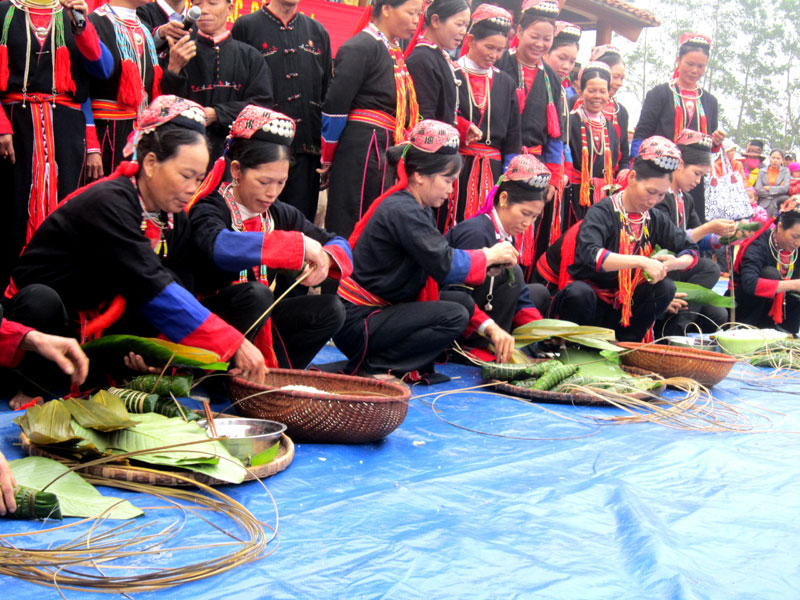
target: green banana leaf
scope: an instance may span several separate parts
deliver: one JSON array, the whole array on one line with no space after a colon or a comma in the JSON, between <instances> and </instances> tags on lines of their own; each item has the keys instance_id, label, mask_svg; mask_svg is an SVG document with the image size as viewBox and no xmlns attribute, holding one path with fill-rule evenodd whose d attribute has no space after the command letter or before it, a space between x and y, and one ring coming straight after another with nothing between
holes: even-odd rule
<instances>
[{"instance_id":1,"label":"green banana leaf","mask_svg":"<svg viewBox=\"0 0 800 600\"><path fill-rule=\"evenodd\" d=\"M687 302L726 308L734 308L734 298L723 296L711 290L698 285L689 283L675 281L676 292L688 294L685 299Z\"/></svg>"},{"instance_id":2,"label":"green banana leaf","mask_svg":"<svg viewBox=\"0 0 800 600\"><path fill-rule=\"evenodd\" d=\"M106 391L102 390L87 400L72 398L63 401L75 421L83 427L104 431L109 431L117 429L123 429L134 425L138 422L131 419L121 399Z\"/></svg>"},{"instance_id":3,"label":"green banana leaf","mask_svg":"<svg viewBox=\"0 0 800 600\"><path fill-rule=\"evenodd\" d=\"M79 439L71 427L71 414L65 405L59 400L52 400L40 405L35 405L31 407L21 416L14 419L32 443L39 445L48 445L59 444Z\"/></svg>"},{"instance_id":4,"label":"green banana leaf","mask_svg":"<svg viewBox=\"0 0 800 600\"><path fill-rule=\"evenodd\" d=\"M515 344L517 348L526 346L532 343L551 338L561 338L567 341L601 350L612 352L618 352L622 349L611 343L615 338L615 332L611 329L593 326L581 326L569 321L554 319L542 319L530 322L513 330L512 334L515 339Z\"/></svg>"},{"instance_id":5,"label":"green banana leaf","mask_svg":"<svg viewBox=\"0 0 800 600\"><path fill-rule=\"evenodd\" d=\"M583 349L573 348L566 348L559 358L560 361L566 364L577 364L580 368L580 375L588 377L594 377L614 379L625 379L631 377L620 366L618 361L610 360L598 352Z\"/></svg>"},{"instance_id":6,"label":"green banana leaf","mask_svg":"<svg viewBox=\"0 0 800 600\"><path fill-rule=\"evenodd\" d=\"M141 454L131 458L152 464L179 467L202 473L230 483L241 483L247 473L241 461L231 456L225 447L218 441L209 440L205 431L194 422L186 422L179 418L168 418L155 413L145 413L136 416L140 421L135 427L108 432L107 445L123 452L129 452L152 449L152 453ZM161 447L189 442L195 442L204 440L204 442L166 450L159 450Z\"/></svg>"},{"instance_id":7,"label":"green banana leaf","mask_svg":"<svg viewBox=\"0 0 800 600\"><path fill-rule=\"evenodd\" d=\"M96 488L84 480L75 472L68 473L50 485L55 479L68 471L67 467L56 461L41 457L31 457L10 461L10 465L18 484L40 491L47 486L46 492L56 494L63 517L71 517L94 518L102 515L112 519L128 519L140 516L144 513L138 508L126 501L102 495Z\"/></svg>"},{"instance_id":8,"label":"green banana leaf","mask_svg":"<svg viewBox=\"0 0 800 600\"><path fill-rule=\"evenodd\" d=\"M224 370L228 369L228 363L220 361L220 357L216 353L203 349L186 346L155 338L147 338L130 335L111 335L102 337L84 344L82 348L91 359L107 362L114 360L121 361L124 356L131 352L141 355L146 363L154 366L170 364L176 366L199 368L209 370Z\"/></svg>"}]
</instances>

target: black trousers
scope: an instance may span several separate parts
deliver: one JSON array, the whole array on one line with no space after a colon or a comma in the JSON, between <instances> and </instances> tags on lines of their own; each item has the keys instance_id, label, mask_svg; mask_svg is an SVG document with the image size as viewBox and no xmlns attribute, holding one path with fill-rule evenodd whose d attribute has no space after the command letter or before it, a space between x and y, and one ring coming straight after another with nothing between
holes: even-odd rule
<instances>
[{"instance_id":1,"label":"black trousers","mask_svg":"<svg viewBox=\"0 0 800 600\"><path fill-rule=\"evenodd\" d=\"M583 325L594 325L614 329L617 341L640 342L656 319L664 313L675 295L675 285L670 279L664 279L655 284L642 283L635 288L632 300L632 313L629 326L625 327L620 324L621 311L602 301L585 281L574 281L568 285L553 298L551 312L560 318Z\"/></svg>"},{"instance_id":2,"label":"black trousers","mask_svg":"<svg viewBox=\"0 0 800 600\"><path fill-rule=\"evenodd\" d=\"M320 176L316 171L320 166L320 157L310 154L298 153L293 156L293 163L290 168L286 184L279 198L282 201L293 206L302 212L308 221L314 222L317 210L320 187Z\"/></svg>"},{"instance_id":3,"label":"black trousers","mask_svg":"<svg viewBox=\"0 0 800 600\"><path fill-rule=\"evenodd\" d=\"M284 298L270 313L274 348L280 367L304 369L327 342L341 327L345 318L345 311L341 301L335 296L323 294ZM228 286L213 296L203 300L203 305L241 332L247 331L274 301L273 292L266 286L256 281ZM263 320L246 336L252 341L263 326Z\"/></svg>"},{"instance_id":4,"label":"black trousers","mask_svg":"<svg viewBox=\"0 0 800 600\"><path fill-rule=\"evenodd\" d=\"M487 277L482 285L473 289L462 286L452 286L448 289L456 291L468 290L474 301L476 306L486 312L504 331L511 332L513 328L513 319L516 312L517 304L522 285L527 285L532 300L536 307L542 314L546 314L550 303L550 295L545 286L537 283L531 284L525 284L521 267L518 264L515 268L515 280L513 284L509 284L506 269L494 278L494 285L491 284L491 277ZM469 339L464 340L468 345L483 348L488 346L489 340L477 334L473 334ZM489 292L491 288L491 310L487 310L486 306L489 301Z\"/></svg>"},{"instance_id":5,"label":"black trousers","mask_svg":"<svg viewBox=\"0 0 800 600\"><path fill-rule=\"evenodd\" d=\"M24 288L11 299L3 300L1 308L2 315L9 320L18 322L45 333L67 337L71 336L66 309L58 294L50 287L38 283ZM59 397L69 392L70 380L55 364L34 353L27 353L16 369L0 370L0 397L12 397L19 391L31 396L43 396L47 398Z\"/></svg>"},{"instance_id":6,"label":"black trousers","mask_svg":"<svg viewBox=\"0 0 800 600\"><path fill-rule=\"evenodd\" d=\"M412 371L431 372L435 358L451 344L464 331L474 310L474 301L466 292L442 291L439 301L402 303L380 308L359 306L345 301L346 318L343 327L334 337L335 344L349 358L348 371L385 372L391 371L399 376Z\"/></svg>"},{"instance_id":7,"label":"black trousers","mask_svg":"<svg viewBox=\"0 0 800 600\"><path fill-rule=\"evenodd\" d=\"M667 314L658 320L655 327L655 337L670 336L681 336L690 331L696 331L692 324L696 323L703 332L712 332L717 330L719 326L728 321L728 312L726 308L689 303L688 309L675 314ZM712 260L707 258L700 258L694 268L684 271L672 271L669 275L670 280L691 283L709 289L713 288L719 280L720 272L720 266Z\"/></svg>"},{"instance_id":8,"label":"black trousers","mask_svg":"<svg viewBox=\"0 0 800 600\"><path fill-rule=\"evenodd\" d=\"M776 324L769 314L773 303L773 298L764 298L745 293L740 286L737 286L735 293L737 321L760 328L776 328ZM800 329L800 301L794 296L790 294L784 294L784 320L777 327L796 335ZM760 275L764 279L780 280L781 278L777 268L770 266L762 268Z\"/></svg>"}]
</instances>

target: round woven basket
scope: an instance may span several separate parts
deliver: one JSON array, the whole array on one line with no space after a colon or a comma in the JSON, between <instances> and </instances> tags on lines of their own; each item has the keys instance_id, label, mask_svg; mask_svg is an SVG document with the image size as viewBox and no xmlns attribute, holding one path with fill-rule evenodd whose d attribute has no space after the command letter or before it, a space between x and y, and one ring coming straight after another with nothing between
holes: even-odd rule
<instances>
[{"instance_id":1,"label":"round woven basket","mask_svg":"<svg viewBox=\"0 0 800 600\"><path fill-rule=\"evenodd\" d=\"M229 382L231 398L243 415L278 421L287 425L287 432L298 440L340 443L365 443L382 439L396 429L406 417L410 392L407 387L388 382L368 378L309 371L281 369L267 369L265 385L261 385L239 378L234 378ZM279 389L288 385L299 385L312 387L324 393Z\"/></svg>"},{"instance_id":2,"label":"round woven basket","mask_svg":"<svg viewBox=\"0 0 800 600\"><path fill-rule=\"evenodd\" d=\"M632 351L621 354L621 360L623 364L650 370L666 378L675 377L688 377L707 387L714 386L727 376L736 362L736 357L700 349L658 344L649 344L626 342L617 342L619 346Z\"/></svg>"},{"instance_id":3,"label":"round woven basket","mask_svg":"<svg viewBox=\"0 0 800 600\"><path fill-rule=\"evenodd\" d=\"M133 466L128 464L107 463L99 465L93 465L77 469L77 471L111 479L171 487L192 487L192 483L184 478L207 485L230 485L229 482L222 481L204 474L182 469L171 470L167 467L152 465ZM255 467L248 467L248 472L244 480L245 482L268 477L286 469L294 458L294 442L285 434L281 436L278 454L275 459L268 463ZM77 464L75 460L55 454L50 448L43 448L31 443L24 433L20 433L21 448L31 456L40 456L56 460L71 468Z\"/></svg>"}]
</instances>

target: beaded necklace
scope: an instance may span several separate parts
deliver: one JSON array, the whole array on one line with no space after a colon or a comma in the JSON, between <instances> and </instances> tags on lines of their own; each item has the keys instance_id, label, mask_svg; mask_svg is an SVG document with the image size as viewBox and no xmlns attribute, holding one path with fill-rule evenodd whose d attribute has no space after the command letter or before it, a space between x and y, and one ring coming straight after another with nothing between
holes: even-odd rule
<instances>
[{"instance_id":1,"label":"beaded necklace","mask_svg":"<svg viewBox=\"0 0 800 600\"><path fill-rule=\"evenodd\" d=\"M788 262L784 262L783 259L782 252L774 238L775 238L775 231L773 230L770 235L769 240L769 244L771 253L776 262L776 267L781 275L782 279L787 280L792 279L794 268L798 255L798 250L796 249L788 254Z\"/></svg>"},{"instance_id":2,"label":"beaded necklace","mask_svg":"<svg viewBox=\"0 0 800 600\"><path fill-rule=\"evenodd\" d=\"M172 230L174 226L174 217L172 213L166 213L166 222L162 221L160 217L160 213L156 213L148 211L145 205L142 195L138 191L138 198L142 212L142 219L140 227L141 231L150 242L153 249L158 256L164 259L168 256L168 248L165 231ZM131 178L132 183L137 186L136 180Z\"/></svg>"},{"instance_id":3,"label":"beaded necklace","mask_svg":"<svg viewBox=\"0 0 800 600\"><path fill-rule=\"evenodd\" d=\"M485 72L476 71L475 69L470 68L467 61L468 57L464 56L459 62L463 70L467 75L467 89L470 102L468 119L473 123L473 106L479 109L481 113L481 120L485 119L487 129L485 145L492 145L491 138L491 89L493 77L493 72L491 67ZM485 96L483 102L479 105L475 100L472 85L470 79L472 77L478 78L483 76L485 87Z\"/></svg>"},{"instance_id":4,"label":"beaded necklace","mask_svg":"<svg viewBox=\"0 0 800 600\"><path fill-rule=\"evenodd\" d=\"M684 90L679 89L677 82L673 82L668 85L673 94L673 98L675 114L675 128L673 140L677 138L680 132L691 123L691 121L683 99L695 101L695 109L698 117L699 129L701 133L708 134L706 117L701 99L703 92L702 88L698 88L695 95L690 97L683 94Z\"/></svg>"},{"instance_id":5,"label":"beaded necklace","mask_svg":"<svg viewBox=\"0 0 800 600\"><path fill-rule=\"evenodd\" d=\"M579 109L579 114L582 121L581 128L581 142L582 146L581 159L581 175L579 195L579 204L583 207L588 207L592 205L593 173L596 155L603 154L603 179L604 185L611 185L613 181L612 155L607 122L601 112L602 122L602 136L597 139L592 131L592 123L582 105ZM598 186L594 185L595 191Z\"/></svg>"},{"instance_id":6,"label":"beaded necklace","mask_svg":"<svg viewBox=\"0 0 800 600\"><path fill-rule=\"evenodd\" d=\"M642 213L638 219L631 218L624 206L623 202L624 190L612 196L612 202L620 220L619 247L619 254L627 256L639 255L648 256L652 253L649 228L650 217L648 212ZM621 312L621 325L628 327L632 313L633 294L636 287L645 280L641 269L626 268L618 270L618 301ZM634 225L639 225L639 233L635 232Z\"/></svg>"}]
</instances>

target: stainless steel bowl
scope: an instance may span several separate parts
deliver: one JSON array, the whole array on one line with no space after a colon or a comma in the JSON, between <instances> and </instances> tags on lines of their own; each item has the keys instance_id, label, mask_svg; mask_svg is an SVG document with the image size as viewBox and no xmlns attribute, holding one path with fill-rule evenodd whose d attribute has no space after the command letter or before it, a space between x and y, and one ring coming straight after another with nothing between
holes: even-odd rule
<instances>
[{"instance_id":1,"label":"stainless steel bowl","mask_svg":"<svg viewBox=\"0 0 800 600\"><path fill-rule=\"evenodd\" d=\"M220 441L232 455L249 465L251 457L255 457L276 445L286 429L286 424L271 420L250 418L226 418L214 419L217 435L225 438ZM212 435L205 419L198 421L198 425L206 429L209 435Z\"/></svg>"}]
</instances>

